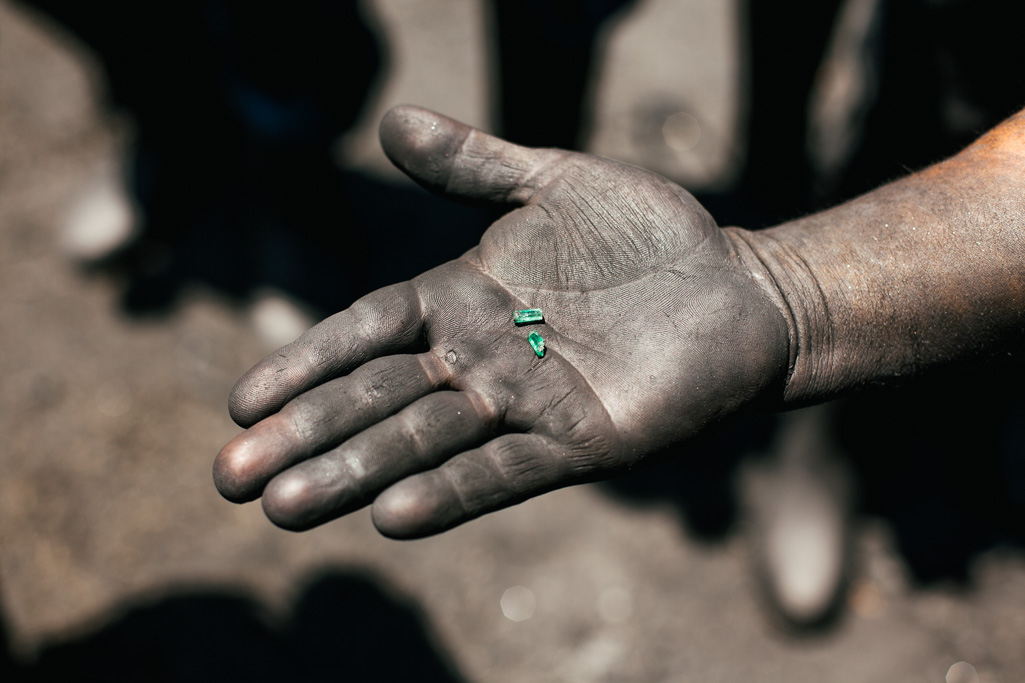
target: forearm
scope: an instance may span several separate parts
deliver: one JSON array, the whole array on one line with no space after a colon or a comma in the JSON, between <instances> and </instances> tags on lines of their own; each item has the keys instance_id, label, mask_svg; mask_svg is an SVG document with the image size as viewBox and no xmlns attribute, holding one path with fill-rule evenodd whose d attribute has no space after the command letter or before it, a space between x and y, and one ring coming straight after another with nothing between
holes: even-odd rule
<instances>
[{"instance_id":1,"label":"forearm","mask_svg":"<svg viewBox=\"0 0 1025 683\"><path fill-rule=\"evenodd\" d=\"M998 127L956 157L824 212L757 233L728 229L739 253L787 318L790 335L790 371L783 399L788 406L825 399L865 384L886 384L941 364L987 355L1013 353L1025 344L1025 116L1024 111Z\"/></svg>"}]
</instances>

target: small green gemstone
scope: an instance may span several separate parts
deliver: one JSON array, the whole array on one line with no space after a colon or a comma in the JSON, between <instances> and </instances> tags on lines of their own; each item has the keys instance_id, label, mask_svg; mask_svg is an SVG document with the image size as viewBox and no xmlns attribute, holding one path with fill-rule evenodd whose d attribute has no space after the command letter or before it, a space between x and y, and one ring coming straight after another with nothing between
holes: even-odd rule
<instances>
[{"instance_id":1,"label":"small green gemstone","mask_svg":"<svg viewBox=\"0 0 1025 683\"><path fill-rule=\"evenodd\" d=\"M543 315L541 309L526 309L514 311L514 315L513 320L515 324L519 325L543 321Z\"/></svg>"},{"instance_id":2,"label":"small green gemstone","mask_svg":"<svg viewBox=\"0 0 1025 683\"><path fill-rule=\"evenodd\" d=\"M544 356L546 350L545 341L541 335L536 331L532 331L528 336L528 341L536 354L540 358Z\"/></svg>"}]
</instances>

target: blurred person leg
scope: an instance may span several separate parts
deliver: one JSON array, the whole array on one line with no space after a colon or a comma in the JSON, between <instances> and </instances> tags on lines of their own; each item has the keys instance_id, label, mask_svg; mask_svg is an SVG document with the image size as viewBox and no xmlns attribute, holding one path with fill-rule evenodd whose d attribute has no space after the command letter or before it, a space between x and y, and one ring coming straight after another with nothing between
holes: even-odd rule
<instances>
[{"instance_id":1,"label":"blurred person leg","mask_svg":"<svg viewBox=\"0 0 1025 683\"><path fill-rule=\"evenodd\" d=\"M766 602L777 619L790 627L805 628L825 625L840 613L850 560L851 492L853 488L845 465L830 435L830 409L815 408L781 415L771 447L758 464L750 467L750 485L741 487L740 496L755 529L755 571ZM840 11L842 0L823 2L806 2L786 7L751 1L742 4L741 13L747 51L748 105L746 109L746 158L735 198L744 208L745 217L755 225L771 225L809 212L813 207L813 169L806 151L811 96Z\"/></svg>"},{"instance_id":2,"label":"blurred person leg","mask_svg":"<svg viewBox=\"0 0 1025 683\"><path fill-rule=\"evenodd\" d=\"M785 5L747 0L740 7L742 30L746 51L747 101L744 126L746 136L745 161L738 187L740 198L761 224L749 227L761 227L797 217L811 210L812 170L805 150L809 119L809 102L816 76L831 37L842 0L807 1Z\"/></svg>"},{"instance_id":3,"label":"blurred person leg","mask_svg":"<svg viewBox=\"0 0 1025 683\"><path fill-rule=\"evenodd\" d=\"M489 6L496 42L494 57L498 83L492 94L497 134L511 141L528 146L584 149L592 124L593 87L603 60L601 34L611 19L635 0L572 0L509 2L502 0L491 0Z\"/></svg>"},{"instance_id":4,"label":"blurred person leg","mask_svg":"<svg viewBox=\"0 0 1025 683\"><path fill-rule=\"evenodd\" d=\"M135 312L160 311L172 304L181 286L189 280L201 280L233 296L244 297L271 274L302 284L303 268L280 263L279 249L260 244L260 236L269 229L323 242L357 271L364 261L359 229L346 218L332 155L333 141L356 121L384 63L379 41L361 3L354 0L299 0L283 8L230 0L195 0L154 6L115 0L84 4L65 0L31 0L29 4L53 17L94 50L105 72L110 104L132 116L135 134L134 147L126 167L128 193L139 209L137 237L108 264L128 277L124 306ZM83 215L92 220L106 215L93 207Z\"/></svg>"},{"instance_id":5,"label":"blurred person leg","mask_svg":"<svg viewBox=\"0 0 1025 683\"><path fill-rule=\"evenodd\" d=\"M1005 475L998 461L1006 451L991 435L1014 432L1015 411L1010 408L1012 399L995 389L1002 382L981 380L976 376L954 377L903 390L892 397L855 397L839 409L844 445L863 474L865 505L884 515L895 528L901 552L917 580L964 579L970 557L991 542L988 531L1014 516L990 511L1008 496L1003 490L1022 489L1020 468L1009 467ZM820 195L827 203L841 202L877 185L926 166L965 147L982 131L999 123L1025 103L1025 76L1011 75L1002 65L1025 63L1025 44L1017 35L1025 20L1025 7L1019 3L960 0L913 0L899 3L880 3L873 55L873 97L865 104L856 143L830 173L833 177ZM971 465L965 468L961 460L964 452L975 452ZM1017 529L1006 532L1008 538L1019 538ZM989 517L986 524L977 523L979 517Z\"/></svg>"},{"instance_id":6,"label":"blurred person leg","mask_svg":"<svg viewBox=\"0 0 1025 683\"><path fill-rule=\"evenodd\" d=\"M253 209L243 229L252 237L262 237L259 255L263 270L253 296L251 315L258 332L270 343L303 330L313 319L292 303L298 299L323 312L338 309L360 294L371 263L371 242L357 217L345 179L334 159L334 142L355 124L376 91L386 60L382 39L367 2L356 0L301 0L286 9L232 0L209 0L209 24L220 51L221 87L228 107L243 133L245 152L241 160L245 194L237 203ZM333 261L324 265L345 274L329 286L310 264L311 250Z\"/></svg>"},{"instance_id":7,"label":"blurred person leg","mask_svg":"<svg viewBox=\"0 0 1025 683\"><path fill-rule=\"evenodd\" d=\"M832 130L832 136L848 135L854 141L843 158L834 159L826 182L808 175L807 158L781 160L793 172L770 171L782 148L802 149L808 125L806 101L795 89L781 106L792 108L782 122L760 116L761 104L782 94L778 87L806 89L814 72L790 63L794 79L766 78L768 69L781 67L796 56L783 49L785 33L765 29L783 18L751 2L752 99L748 165L743 186L754 205L770 212L769 222L815 208L815 201L831 205L960 150L980 133L1020 108L1025 87L1008 89L998 65L1025 60L1025 44L1008 34L1025 19L1025 7L1005 3L919 2L878 4L847 1L840 17L858 22L855 5L863 5L861 32L851 58L863 60L861 101L847 103L856 112L844 120L858 130ZM837 440L832 429L819 429L818 458L792 454L802 448L787 432L801 433L797 418L784 417L773 463L760 488L771 491L753 508L762 543L758 555L761 581L770 604L792 625L823 623L839 609L844 573L834 569L848 567L849 537L849 494L836 486L844 463L835 455L837 446L848 446L858 462L911 451L912 440L905 449L893 449L894 434L910 428L904 421L887 429L883 408L869 406L859 429L871 423L871 446L862 438ZM925 540L942 519L961 516L956 505L936 503L926 496L920 501L932 523L902 536L905 553L921 576L957 575L967 551L933 552L936 544ZM943 388L930 392L902 392L924 415L940 415L958 392ZM922 495L917 487L908 487L902 495L892 495L896 521L914 517L903 511ZM801 561L800 541L817 535L824 540L815 562ZM945 444L958 443L962 430L972 429L962 421L944 423ZM949 448L937 448L914 478L942 466ZM875 480L895 474L892 456L872 465L882 468ZM827 600L825 586L834 585L838 593ZM830 492L838 496L832 509L827 505ZM978 464L980 478L987 466L984 458ZM764 501L786 501L775 508ZM960 537L949 531L943 538ZM833 422L828 413L819 419ZM836 554L827 559L825 548ZM841 405L839 413L851 412Z\"/></svg>"},{"instance_id":8,"label":"blurred person leg","mask_svg":"<svg viewBox=\"0 0 1025 683\"><path fill-rule=\"evenodd\" d=\"M981 133L1019 110L1025 98L1025 78L1005 67L1025 61L1025 43L1020 38L1020 28L1025 22L1025 5L994 0L911 0L885 3L879 49L878 95L869 110L861 142L842 168L842 182L830 200L844 200L879 184L923 167L963 149Z\"/></svg>"}]
</instances>

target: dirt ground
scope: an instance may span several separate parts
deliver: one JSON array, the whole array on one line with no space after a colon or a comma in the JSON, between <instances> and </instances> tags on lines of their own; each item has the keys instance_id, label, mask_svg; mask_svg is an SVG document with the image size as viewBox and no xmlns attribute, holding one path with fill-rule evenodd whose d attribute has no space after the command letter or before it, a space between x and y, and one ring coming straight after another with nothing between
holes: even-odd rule
<instances>
[{"instance_id":1,"label":"dirt ground","mask_svg":"<svg viewBox=\"0 0 1025 683\"><path fill-rule=\"evenodd\" d=\"M0 0L0 432L0 620L14 665L29 679L54 675L96 680L218 680L280 678L366 680L815 682L1025 680L1025 558L1020 551L993 551L977 557L966 586L912 584L884 521L862 519L856 543L857 575L838 626L811 638L786 635L760 606L750 568L751 548L743 518L711 541L694 535L674 504L663 499L628 500L596 485L562 490L425 541L398 543L378 537L364 511L302 535L281 531L267 522L257 504L235 506L220 499L210 480L212 457L238 430L227 417L226 396L236 378L270 349L248 306L210 286L191 286L169 315L131 316L119 305L122 282L79 267L62 246L62 228L77 197L120 159L132 136L132 124L103 106L103 77L90 53L57 25L8 0ZM736 108L736 43L730 4L704 0L642 2L611 37L593 151L651 167L685 182L707 186L729 173ZM401 182L376 147L374 131L380 113L396 102L416 102L479 125L488 125L482 8L471 0L380 0L373 5L393 55L384 85L360 124L340 145L340 159L351 172L384 184ZM649 113L631 103L654 101L689 112L706 126L700 143L687 153L668 153L639 124Z\"/></svg>"}]
</instances>

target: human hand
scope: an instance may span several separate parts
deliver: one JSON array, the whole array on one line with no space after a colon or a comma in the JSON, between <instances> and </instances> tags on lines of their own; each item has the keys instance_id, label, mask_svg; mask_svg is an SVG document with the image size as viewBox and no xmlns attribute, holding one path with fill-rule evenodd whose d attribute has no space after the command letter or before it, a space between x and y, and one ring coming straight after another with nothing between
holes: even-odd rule
<instances>
[{"instance_id":1,"label":"human hand","mask_svg":"<svg viewBox=\"0 0 1025 683\"><path fill-rule=\"evenodd\" d=\"M237 384L229 401L232 418L247 429L222 449L213 467L216 486L226 498L240 503L261 496L268 518L285 529L307 529L372 503L373 522L384 535L403 539L433 534L555 488L610 476L760 399L781 397L790 358L788 325L748 264L752 261L739 232L722 230L688 192L658 175L605 159L558 150L520 148L426 110L404 107L390 111L381 124L382 145L391 159L418 183L446 197L510 208L469 252L410 281L373 292L256 365ZM514 309L542 308L544 323L522 327L513 324ZM544 337L548 350L540 359L527 343L527 334L535 329Z\"/></svg>"}]
</instances>

